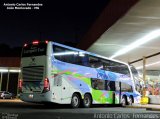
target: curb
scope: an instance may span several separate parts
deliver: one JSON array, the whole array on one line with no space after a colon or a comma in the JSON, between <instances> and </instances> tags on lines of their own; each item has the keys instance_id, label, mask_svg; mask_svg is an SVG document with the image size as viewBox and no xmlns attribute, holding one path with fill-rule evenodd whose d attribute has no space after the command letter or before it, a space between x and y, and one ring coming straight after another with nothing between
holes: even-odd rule
<instances>
[{"instance_id":1,"label":"curb","mask_svg":"<svg viewBox=\"0 0 160 119\"><path fill-rule=\"evenodd\" d=\"M0 100L0 102L24 102L18 99L11 99L13 100L7 99L4 99Z\"/></svg>"},{"instance_id":2,"label":"curb","mask_svg":"<svg viewBox=\"0 0 160 119\"><path fill-rule=\"evenodd\" d=\"M149 107L139 106L125 106L128 108L147 108Z\"/></svg>"},{"instance_id":3,"label":"curb","mask_svg":"<svg viewBox=\"0 0 160 119\"><path fill-rule=\"evenodd\" d=\"M153 111L160 111L160 108L146 108L146 110Z\"/></svg>"},{"instance_id":4,"label":"curb","mask_svg":"<svg viewBox=\"0 0 160 119\"><path fill-rule=\"evenodd\" d=\"M126 106L126 108L142 108L140 109L145 108L147 109L145 110L154 111L160 111L160 108L154 108L146 106Z\"/></svg>"}]
</instances>

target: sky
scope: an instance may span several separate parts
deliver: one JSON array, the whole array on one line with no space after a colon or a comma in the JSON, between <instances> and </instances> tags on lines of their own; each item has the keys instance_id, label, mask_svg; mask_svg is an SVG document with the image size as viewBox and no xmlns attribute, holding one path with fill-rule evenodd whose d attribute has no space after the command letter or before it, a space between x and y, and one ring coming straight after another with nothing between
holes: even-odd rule
<instances>
[{"instance_id":1,"label":"sky","mask_svg":"<svg viewBox=\"0 0 160 119\"><path fill-rule=\"evenodd\" d=\"M100 14L105 7L109 2L109 0L0 0L0 43L4 43L9 45L12 47L18 46L22 46L25 43L29 43L34 40L50 40L62 43L67 41L70 42L78 43L89 29L96 19ZM38 10L7 10L5 6L4 7L4 3L40 3L44 5Z\"/></svg>"}]
</instances>

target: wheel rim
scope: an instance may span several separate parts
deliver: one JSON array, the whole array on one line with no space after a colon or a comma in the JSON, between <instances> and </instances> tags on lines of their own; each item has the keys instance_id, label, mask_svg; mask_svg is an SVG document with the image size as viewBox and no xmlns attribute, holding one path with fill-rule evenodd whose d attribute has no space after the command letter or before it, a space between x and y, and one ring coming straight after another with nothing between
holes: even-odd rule
<instances>
[{"instance_id":1,"label":"wheel rim","mask_svg":"<svg viewBox=\"0 0 160 119\"><path fill-rule=\"evenodd\" d=\"M89 97L85 97L84 102L85 105L88 106L90 105L90 101Z\"/></svg>"},{"instance_id":2,"label":"wheel rim","mask_svg":"<svg viewBox=\"0 0 160 119\"><path fill-rule=\"evenodd\" d=\"M79 100L78 97L74 96L72 100L73 104L74 108L75 107L79 104Z\"/></svg>"},{"instance_id":3,"label":"wheel rim","mask_svg":"<svg viewBox=\"0 0 160 119\"><path fill-rule=\"evenodd\" d=\"M133 99L129 98L129 105L132 105L132 100Z\"/></svg>"},{"instance_id":4,"label":"wheel rim","mask_svg":"<svg viewBox=\"0 0 160 119\"><path fill-rule=\"evenodd\" d=\"M122 106L125 106L126 104L125 98L122 98Z\"/></svg>"}]
</instances>

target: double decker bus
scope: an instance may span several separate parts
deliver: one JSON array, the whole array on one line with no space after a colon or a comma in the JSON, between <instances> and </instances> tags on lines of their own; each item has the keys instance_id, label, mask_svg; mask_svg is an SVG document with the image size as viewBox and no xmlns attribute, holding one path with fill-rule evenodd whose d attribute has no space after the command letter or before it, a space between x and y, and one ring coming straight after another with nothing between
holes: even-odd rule
<instances>
[{"instance_id":1,"label":"double decker bus","mask_svg":"<svg viewBox=\"0 0 160 119\"><path fill-rule=\"evenodd\" d=\"M21 64L21 73L19 83L20 98L22 101L40 103L44 103L49 102L61 104L70 104L74 108L78 108L81 104L85 107L89 107L93 104L122 104L122 106L129 105L133 103L139 103L141 94L135 90L135 84L132 73L129 65L125 63L115 60L111 59L92 53L50 41L41 42L37 41L33 41L33 43L29 44L25 44L22 51Z\"/></svg>"}]
</instances>

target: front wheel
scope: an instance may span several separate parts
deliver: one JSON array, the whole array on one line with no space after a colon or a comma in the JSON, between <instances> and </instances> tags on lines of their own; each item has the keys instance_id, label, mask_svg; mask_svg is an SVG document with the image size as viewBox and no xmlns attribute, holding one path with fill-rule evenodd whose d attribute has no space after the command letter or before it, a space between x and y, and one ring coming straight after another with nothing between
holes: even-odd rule
<instances>
[{"instance_id":1,"label":"front wheel","mask_svg":"<svg viewBox=\"0 0 160 119\"><path fill-rule=\"evenodd\" d=\"M129 97L128 104L128 105L132 105L133 101L132 97Z\"/></svg>"},{"instance_id":2,"label":"front wheel","mask_svg":"<svg viewBox=\"0 0 160 119\"><path fill-rule=\"evenodd\" d=\"M80 99L79 95L75 93L76 94L73 94L71 101L71 106L74 108L78 108L80 104Z\"/></svg>"},{"instance_id":3,"label":"front wheel","mask_svg":"<svg viewBox=\"0 0 160 119\"><path fill-rule=\"evenodd\" d=\"M89 108L92 104L92 99L90 95L89 94L85 94L84 97L83 102L83 106L87 108Z\"/></svg>"},{"instance_id":4,"label":"front wheel","mask_svg":"<svg viewBox=\"0 0 160 119\"><path fill-rule=\"evenodd\" d=\"M122 107L125 107L127 104L127 98L126 100L125 96L123 96L121 102Z\"/></svg>"}]
</instances>

